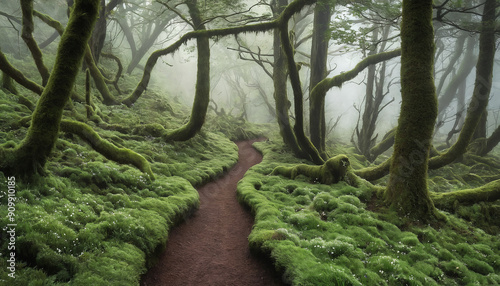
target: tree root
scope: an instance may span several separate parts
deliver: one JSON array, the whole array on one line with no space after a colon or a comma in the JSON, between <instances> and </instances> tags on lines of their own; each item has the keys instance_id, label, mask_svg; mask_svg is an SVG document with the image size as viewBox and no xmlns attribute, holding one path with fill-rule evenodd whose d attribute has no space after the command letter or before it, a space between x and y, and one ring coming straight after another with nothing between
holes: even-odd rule
<instances>
[{"instance_id":1,"label":"tree root","mask_svg":"<svg viewBox=\"0 0 500 286\"><path fill-rule=\"evenodd\" d=\"M122 164L129 164L133 165L148 175L150 179L154 180L155 177L151 169L149 162L141 155L129 149L116 147L116 146L106 140L102 139L90 126L80 122L68 120L62 120L60 125L61 131L72 133L77 135L86 141L98 152L107 158Z\"/></svg>"},{"instance_id":2,"label":"tree root","mask_svg":"<svg viewBox=\"0 0 500 286\"><path fill-rule=\"evenodd\" d=\"M475 203L482 202L492 202L500 199L500 180L496 180L477 188L471 189L467 189L445 193L437 193L431 192L430 195L431 199L434 201L434 205L438 208L442 209L451 210L455 209L456 204L471 205Z\"/></svg>"}]
</instances>

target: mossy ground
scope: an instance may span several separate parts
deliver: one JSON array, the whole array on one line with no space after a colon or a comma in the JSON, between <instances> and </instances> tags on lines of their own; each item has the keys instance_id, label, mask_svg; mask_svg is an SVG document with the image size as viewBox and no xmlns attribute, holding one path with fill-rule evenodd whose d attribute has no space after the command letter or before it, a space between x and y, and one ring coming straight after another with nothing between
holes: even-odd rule
<instances>
[{"instance_id":1,"label":"mossy ground","mask_svg":"<svg viewBox=\"0 0 500 286\"><path fill-rule=\"evenodd\" d=\"M85 104L75 102L65 112L65 117L85 121L105 139L116 145L128 148L144 156L151 164L156 180L152 182L133 166L116 164L100 155L76 135L62 133L46 168L48 175L25 181L18 177L16 211L16 280L9 280L6 259L0 259L0 282L9 281L9 285L137 285L140 277L164 245L170 228L187 216L199 206L198 194L193 187L214 179L237 161L237 148L231 141L266 135L270 126L256 126L229 118L209 116L206 126L198 136L186 142L164 142L160 137L163 128L173 129L185 123L190 110L172 99L167 99L149 89L133 107L100 105L98 99L96 112L107 124L101 124L86 120ZM270 141L256 144L264 154L264 161L250 170L238 187L239 199L251 208L256 217L256 223L249 238L251 249L271 256L287 281L294 285L499 285L500 281L500 203L481 203L470 206L456 205L453 214L446 213L450 222L441 226L407 226L395 217L372 211L371 200L374 190L367 185L356 188L343 182L333 185L311 184L309 178L299 176L294 180L268 175L277 165L308 163L296 159L278 143L282 140L277 137ZM485 163L458 163L430 172L430 191L443 192L479 186L499 172ZM11 147L26 135L26 119L32 112L15 97L0 90L0 144ZM354 149L337 146L329 150L330 154L348 154L353 168L361 168L369 163L354 153ZM7 225L6 190L6 177L0 173L0 222ZM125 75L121 86L129 92L136 80ZM0 250L3 258L8 252L6 239L1 239ZM18 88L24 96L36 103L37 96ZM79 77L76 91L83 93L83 77Z\"/></svg>"},{"instance_id":2,"label":"mossy ground","mask_svg":"<svg viewBox=\"0 0 500 286\"><path fill-rule=\"evenodd\" d=\"M481 206L458 206L457 215L446 213L449 222L441 226L408 225L391 214L372 211L372 196L375 190L367 185L357 188L342 182L333 185L311 184L306 177L291 180L281 176L268 175L278 165L303 163L293 158L280 144L273 141L254 144L264 153L264 161L250 170L238 186L239 199L251 208L256 217L255 225L249 238L251 250L271 256L286 281L293 285L500 285L500 242L498 232L489 235L482 229L460 218L481 218ZM457 188L469 187L450 173L460 178L461 172L468 173L472 168L460 163L432 173L431 190L450 191ZM361 157L352 155L350 159L352 166L361 166L366 163ZM332 152L352 154L349 149L339 146ZM490 227L499 221L497 217L486 222ZM450 178L437 183L444 177ZM471 213L469 217L463 213Z\"/></svg>"},{"instance_id":3,"label":"mossy ground","mask_svg":"<svg viewBox=\"0 0 500 286\"><path fill-rule=\"evenodd\" d=\"M199 196L194 187L214 179L237 162L238 157L237 146L228 137L241 138L242 134L224 135L218 130L205 129L193 139L183 142L165 142L158 136L159 125L171 130L185 123L188 108L150 90L131 108L123 106L103 106L95 99L96 112L104 122L86 120L85 104L74 102L65 109L64 118L76 119L87 123L103 138L120 147L126 147L144 156L151 164L157 180L151 181L143 173L131 165L121 165L107 159L92 149L90 145L75 135L62 132L46 168L47 175L29 178L16 178L16 280L8 277L6 256L11 252L7 249L6 228L2 229L0 248L0 284L17 285L138 285L140 277L154 261L159 251L164 247L170 228L184 219L199 207ZM21 141L26 134L28 120L22 120L31 114L30 110L18 102L17 97L0 90L0 145L11 146ZM7 178L0 171L0 221L2 226L7 225ZM21 92L33 102L37 100L36 96L21 88ZM76 91L82 92L83 79L80 75ZM242 127L240 133L254 135Z\"/></svg>"}]
</instances>

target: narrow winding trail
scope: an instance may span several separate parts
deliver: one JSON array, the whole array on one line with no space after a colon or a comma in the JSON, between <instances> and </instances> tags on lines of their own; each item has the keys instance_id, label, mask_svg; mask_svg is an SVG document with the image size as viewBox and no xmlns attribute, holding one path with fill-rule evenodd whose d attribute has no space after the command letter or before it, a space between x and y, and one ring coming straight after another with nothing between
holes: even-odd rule
<instances>
[{"instance_id":1,"label":"narrow winding trail","mask_svg":"<svg viewBox=\"0 0 500 286\"><path fill-rule=\"evenodd\" d=\"M178 286L191 285L196 286L215 285L219 286L226 285L283 285L280 279L275 272L273 265L269 262L251 255L247 238L250 233L253 222L253 218L249 211L239 204L236 197L236 187L238 182L249 168L262 161L262 156L251 146L256 140L236 142L239 149L239 161L227 174L213 182L209 183L198 189L201 203L198 211L188 220L175 228L170 232L165 252L161 256L157 264L143 277L141 285L146 286L161 285Z\"/></svg>"}]
</instances>

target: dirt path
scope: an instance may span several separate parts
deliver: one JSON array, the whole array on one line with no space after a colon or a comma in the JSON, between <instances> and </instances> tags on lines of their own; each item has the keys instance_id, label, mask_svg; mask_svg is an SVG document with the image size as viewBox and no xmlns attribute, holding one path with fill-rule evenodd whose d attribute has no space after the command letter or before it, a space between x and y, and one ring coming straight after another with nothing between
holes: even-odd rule
<instances>
[{"instance_id":1,"label":"dirt path","mask_svg":"<svg viewBox=\"0 0 500 286\"><path fill-rule=\"evenodd\" d=\"M253 216L236 201L236 187L238 182L249 168L262 160L261 155L250 145L257 140L249 141L237 142L239 149L239 161L227 174L213 182L209 183L198 189L201 201L200 208L193 216L184 223L173 229L170 233L165 252L161 256L159 262L143 278L141 285L145 286L160 285L178 286L191 285L245 285L283 285L275 272L272 264L267 261L252 256L249 249L247 237L250 233L253 222Z\"/></svg>"}]
</instances>

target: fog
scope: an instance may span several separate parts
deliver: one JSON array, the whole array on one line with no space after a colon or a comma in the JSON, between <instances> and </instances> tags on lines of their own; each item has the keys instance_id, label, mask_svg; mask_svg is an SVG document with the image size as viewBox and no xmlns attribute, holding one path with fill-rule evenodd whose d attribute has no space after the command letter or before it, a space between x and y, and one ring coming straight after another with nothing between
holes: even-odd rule
<instances>
[{"instance_id":1,"label":"fog","mask_svg":"<svg viewBox=\"0 0 500 286\"><path fill-rule=\"evenodd\" d=\"M237 36L238 42L234 36L211 39L211 102L210 106L226 112L238 118L246 108L247 120L258 123L276 122L275 116L271 113L263 98L267 97L268 103L274 106L273 91L273 79L264 71L263 67L272 73L273 35L271 31L262 33L245 33ZM112 14L108 15L106 39L103 51L117 55L126 67L156 26L161 25L162 29L131 74L141 77L145 62L152 52L169 46L193 28L184 20L189 18L185 5L178 5L173 1L167 1L170 6L162 5L156 2L148 2L141 6L131 2L117 6ZM385 52L399 47L399 18L392 23L374 22L360 18L353 13L352 6L338 6L331 19L332 28L327 63L329 72L327 77L332 77L354 68L367 54L366 47L372 44L371 26L383 27L391 26ZM189 107L193 104L197 70L196 41L190 40L173 53L159 58L153 70L149 88L157 89L168 98L175 98ZM326 122L329 127L339 120L330 137L345 142L349 142L358 122L365 100L367 73L366 68L353 79L329 90L325 100ZM385 107L378 117L375 134L379 134L379 139L389 130L396 126L401 100L399 78L399 57L387 61L384 91L386 95L382 103ZM295 43L302 42L297 48L296 63L303 63L300 73L305 100L304 107L309 106L308 102L311 43L313 8L296 15L290 23L290 33L296 34ZM446 32L438 33L436 42L445 46L441 51L437 44L435 76L437 84L453 53L458 31L451 26L435 25ZM21 43L19 33L20 23L1 16L1 26L7 40L0 43L1 51L21 59L29 51ZM239 11L256 19L269 20L271 13L268 5L250 6L258 2L249 1L220 12L226 15ZM489 110L488 133L498 127L500 102L498 95L498 59L495 65L495 75ZM67 7L65 1L57 1L49 4L45 1L35 1L35 8L53 17L64 25L67 21ZM445 122L435 135L439 138L446 135L453 126L457 100L453 100L446 111ZM54 30L35 17L35 38L41 42L50 37ZM206 23L208 29L222 28L243 23L241 15L227 17L235 22L218 19ZM466 81L465 102L469 101L472 93L476 69L472 69ZM356 36L350 42L338 34L339 25L349 23L347 30ZM5 5L4 12L19 20L21 13L17 5ZM205 4L202 10L206 17L213 17L218 11ZM128 23L135 47L124 31L123 23ZM45 48L54 51L59 38ZM251 60L252 55L263 60L262 66ZM289 83L288 98L293 103L292 92ZM306 126L309 112L305 107ZM477 33L469 33L468 37L477 37ZM293 107L289 112L293 119ZM476 44L474 54L479 52Z\"/></svg>"}]
</instances>

